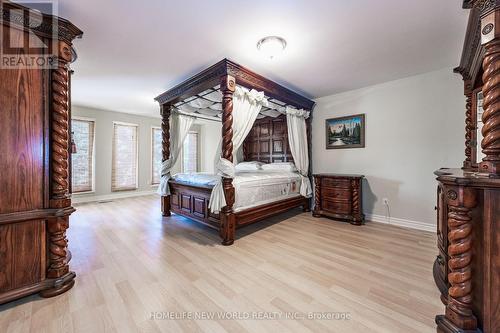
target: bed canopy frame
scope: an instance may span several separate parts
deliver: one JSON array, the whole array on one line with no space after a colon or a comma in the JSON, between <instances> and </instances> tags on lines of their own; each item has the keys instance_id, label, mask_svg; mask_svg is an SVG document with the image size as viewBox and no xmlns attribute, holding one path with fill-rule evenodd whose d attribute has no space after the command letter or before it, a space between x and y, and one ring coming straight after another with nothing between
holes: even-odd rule
<instances>
[{"instance_id":1,"label":"bed canopy frame","mask_svg":"<svg viewBox=\"0 0 500 333\"><path fill-rule=\"evenodd\" d=\"M315 102L299 94L245 68L227 59L223 60L192 77L155 98L160 105L160 111L162 118L162 158L165 162L170 156L170 128L169 119L172 112L194 104L204 104L206 108L191 109L190 114L204 119L208 110L214 119L220 118L222 125L222 142L221 157L233 163L233 95L237 85L263 92L268 99L268 106L263 108L244 144L244 160L252 159L267 162L292 160L286 148L288 144L286 132L286 118L282 115L277 117L277 112L282 113L287 106L312 112ZM161 196L161 208L163 216L170 216L171 211L202 223L219 231L223 245L233 245L236 228L255 222L296 207L302 207L304 211L309 211L310 199L302 196L274 202L236 212L232 211L235 200L235 191L231 178L222 177L222 184L227 205L221 209L219 214L211 213L207 206L212 187L189 184L168 180L171 194ZM254 137L254 132L261 127L271 128L267 124L279 128L271 139L281 143L282 148L278 155L261 154L258 147L254 150L246 144L248 140L259 140ZM311 116L306 120L309 162L309 174L311 169L311 133L310 128ZM219 95L220 101L213 96Z\"/></svg>"}]
</instances>

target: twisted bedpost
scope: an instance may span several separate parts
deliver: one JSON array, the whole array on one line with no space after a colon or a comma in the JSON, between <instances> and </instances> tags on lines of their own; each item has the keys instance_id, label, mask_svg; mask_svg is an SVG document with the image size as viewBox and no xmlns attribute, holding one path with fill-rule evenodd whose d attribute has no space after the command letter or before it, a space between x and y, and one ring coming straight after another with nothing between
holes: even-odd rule
<instances>
[{"instance_id":1,"label":"twisted bedpost","mask_svg":"<svg viewBox=\"0 0 500 333\"><path fill-rule=\"evenodd\" d=\"M170 122L171 106L167 104L161 106L161 113L162 121L161 125L162 129L162 163L170 158ZM161 195L161 211L163 216L171 216L170 195Z\"/></svg>"},{"instance_id":2,"label":"twisted bedpost","mask_svg":"<svg viewBox=\"0 0 500 333\"><path fill-rule=\"evenodd\" d=\"M233 108L233 96L236 84L235 78L229 75L221 76L221 83L220 87L222 95L222 158L233 162L233 131L232 127L233 123L233 118L232 114ZM220 237L221 235L223 245L231 245L234 243L235 233L235 216L233 210L233 206L235 199L235 192L231 178L222 177L222 181L226 202L226 206L221 209L220 216L221 225L220 226Z\"/></svg>"}]
</instances>

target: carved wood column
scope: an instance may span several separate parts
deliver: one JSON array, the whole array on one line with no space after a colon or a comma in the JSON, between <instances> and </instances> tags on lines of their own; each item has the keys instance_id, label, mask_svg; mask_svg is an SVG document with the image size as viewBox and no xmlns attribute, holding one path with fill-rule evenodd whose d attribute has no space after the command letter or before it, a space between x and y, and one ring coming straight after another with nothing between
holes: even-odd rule
<instances>
[{"instance_id":1,"label":"carved wood column","mask_svg":"<svg viewBox=\"0 0 500 333\"><path fill-rule=\"evenodd\" d=\"M69 226L69 215L75 210L71 207L70 190L69 149L70 145L69 112L69 64L72 59L71 47L66 42L60 41L58 45L58 53L54 57L57 67L51 71L51 85L52 89L51 110L51 123L52 131L50 147L51 163L51 186L49 206L55 209L61 209L64 215L47 219L47 234L48 266L46 274L47 278L57 279L61 280L55 288L43 291L39 294L47 298L61 293L73 287L75 274L69 271L69 262L71 255L68 249L68 242L66 236L66 231Z\"/></svg>"},{"instance_id":2,"label":"carved wood column","mask_svg":"<svg viewBox=\"0 0 500 333\"><path fill-rule=\"evenodd\" d=\"M449 259L448 264L449 270L448 279L450 286L448 293L448 303L446 307L445 319L437 325L441 327L449 327L449 324L461 330L469 332L477 330L477 320L472 310L472 291L473 287L472 282L472 235L473 221L471 215L471 210L477 205L476 196L476 190L469 187L457 187L446 187L446 193L448 209L448 253Z\"/></svg>"},{"instance_id":3,"label":"carved wood column","mask_svg":"<svg viewBox=\"0 0 500 333\"><path fill-rule=\"evenodd\" d=\"M314 176L314 205L313 214L312 212L313 217L321 217L321 215L319 212L321 209L321 205L320 201L321 195L321 189L320 191L321 185L320 187L321 178L319 177Z\"/></svg>"},{"instance_id":4,"label":"carved wood column","mask_svg":"<svg viewBox=\"0 0 500 333\"><path fill-rule=\"evenodd\" d=\"M364 219L363 219L360 205L361 201L360 197L361 195L360 191L361 185L361 180L359 179L352 179L351 181L352 195L352 201L353 207L352 205L353 215L353 220L352 224L358 225L362 224Z\"/></svg>"},{"instance_id":5,"label":"carved wood column","mask_svg":"<svg viewBox=\"0 0 500 333\"><path fill-rule=\"evenodd\" d=\"M482 43L485 49L485 55L483 61L483 106L484 110L482 118L483 124L482 132L483 138L481 145L483 153L486 155L480 165L480 171L490 174L493 177L500 177L500 5L499 1L477 2L482 11L481 24Z\"/></svg>"},{"instance_id":6,"label":"carved wood column","mask_svg":"<svg viewBox=\"0 0 500 333\"><path fill-rule=\"evenodd\" d=\"M51 139L51 159L52 163L51 192L50 204L51 208L60 208L70 206L69 177L69 147L70 143L69 114L69 65L72 56L70 46L64 42L59 42L59 51L58 56L54 59L57 63L57 68L52 70L51 77L52 94L51 117L52 134Z\"/></svg>"},{"instance_id":7,"label":"carved wood column","mask_svg":"<svg viewBox=\"0 0 500 333\"><path fill-rule=\"evenodd\" d=\"M233 110L233 96L236 85L235 78L229 75L221 77L222 109L222 157L232 162L233 160L233 128L232 130L233 120L232 112ZM222 180L226 202L226 206L221 209L221 222L220 233L223 245L230 245L234 243L235 233L235 218L233 210L233 206L235 199L235 191L232 183L232 179L223 177Z\"/></svg>"},{"instance_id":8,"label":"carved wood column","mask_svg":"<svg viewBox=\"0 0 500 333\"><path fill-rule=\"evenodd\" d=\"M473 134L474 129L475 131L474 121L472 117L472 91L466 91L466 108L465 131L465 159L463 165L464 169L472 169L472 152L473 140L472 142Z\"/></svg>"},{"instance_id":9,"label":"carved wood column","mask_svg":"<svg viewBox=\"0 0 500 333\"><path fill-rule=\"evenodd\" d=\"M170 125L171 105L161 105L161 112L162 122L161 126L162 130L162 163L170 158ZM171 216L170 208L171 210L170 201L170 196L161 196L161 211L163 216Z\"/></svg>"}]
</instances>

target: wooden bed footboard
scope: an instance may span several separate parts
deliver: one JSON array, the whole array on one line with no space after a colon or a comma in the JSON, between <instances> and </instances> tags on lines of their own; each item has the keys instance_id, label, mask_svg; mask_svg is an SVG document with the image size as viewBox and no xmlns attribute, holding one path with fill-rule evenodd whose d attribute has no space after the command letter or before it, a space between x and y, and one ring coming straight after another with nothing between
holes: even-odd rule
<instances>
[{"instance_id":1,"label":"wooden bed footboard","mask_svg":"<svg viewBox=\"0 0 500 333\"><path fill-rule=\"evenodd\" d=\"M170 196L170 210L175 213L192 219L215 229L219 230L220 224L220 218L219 214L214 214L210 212L208 205L212 189L212 186L195 185L171 180L169 182L171 195Z\"/></svg>"},{"instance_id":2,"label":"wooden bed footboard","mask_svg":"<svg viewBox=\"0 0 500 333\"><path fill-rule=\"evenodd\" d=\"M220 235L226 235L225 230L221 230L225 227L221 222L220 215L211 213L208 207L212 186L197 185L171 180L169 182L171 196L162 197L162 208L186 217L201 223L219 231ZM235 223L237 228L260 221L271 216L276 215L296 207L302 207L303 211L310 211L310 200L302 196L295 197L273 202L232 213L235 217ZM228 245L233 243L226 240L223 244ZM164 210L164 215L168 216L170 213ZM164 204L169 203L170 208Z\"/></svg>"}]
</instances>

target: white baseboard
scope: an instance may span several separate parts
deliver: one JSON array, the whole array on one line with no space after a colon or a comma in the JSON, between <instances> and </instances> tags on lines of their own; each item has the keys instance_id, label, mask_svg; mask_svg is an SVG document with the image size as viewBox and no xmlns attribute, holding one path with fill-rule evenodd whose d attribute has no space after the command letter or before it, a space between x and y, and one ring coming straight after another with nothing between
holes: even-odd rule
<instances>
[{"instance_id":1,"label":"white baseboard","mask_svg":"<svg viewBox=\"0 0 500 333\"><path fill-rule=\"evenodd\" d=\"M390 219L385 216L373 214L368 214L365 216L366 220L374 222L388 224L408 228L415 229L432 232L436 232L436 227L435 225L422 222L418 221L414 221L405 219L391 217Z\"/></svg>"},{"instance_id":2,"label":"white baseboard","mask_svg":"<svg viewBox=\"0 0 500 333\"><path fill-rule=\"evenodd\" d=\"M110 194L104 195L88 195L90 196L74 194L72 196L72 204L77 204L93 202L104 201L141 196L154 194L158 191L155 188L154 190L140 191L132 191L118 192Z\"/></svg>"}]
</instances>

